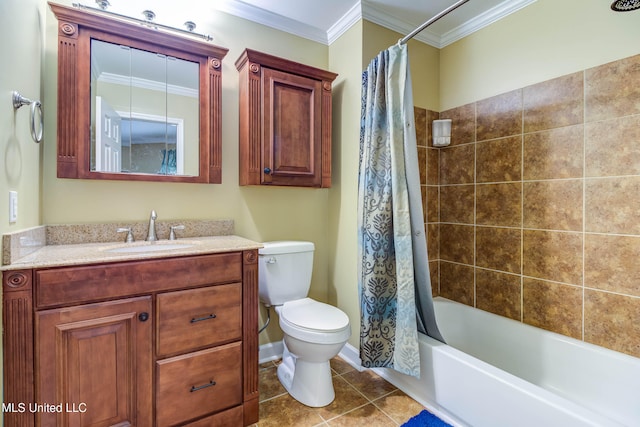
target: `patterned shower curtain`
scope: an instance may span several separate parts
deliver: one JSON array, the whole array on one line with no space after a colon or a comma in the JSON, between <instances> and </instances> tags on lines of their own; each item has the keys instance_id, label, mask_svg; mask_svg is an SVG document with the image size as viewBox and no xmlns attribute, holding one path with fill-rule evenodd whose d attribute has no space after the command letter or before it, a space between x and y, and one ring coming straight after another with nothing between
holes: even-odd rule
<instances>
[{"instance_id":1,"label":"patterned shower curtain","mask_svg":"<svg viewBox=\"0 0 640 427\"><path fill-rule=\"evenodd\" d=\"M420 362L417 333L420 331L442 341L434 316L428 265L418 166L411 82L407 46L398 44L380 53L369 65L362 77L362 98L358 203L358 249L359 253L358 282L361 315L360 358L364 367L388 367L412 376L420 376Z\"/></svg>"}]
</instances>

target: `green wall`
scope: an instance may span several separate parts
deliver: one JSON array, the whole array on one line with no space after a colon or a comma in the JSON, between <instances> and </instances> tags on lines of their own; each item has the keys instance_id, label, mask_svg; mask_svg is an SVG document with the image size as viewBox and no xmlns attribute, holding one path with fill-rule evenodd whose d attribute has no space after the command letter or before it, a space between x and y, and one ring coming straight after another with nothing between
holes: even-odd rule
<instances>
[{"instance_id":1,"label":"green wall","mask_svg":"<svg viewBox=\"0 0 640 427\"><path fill-rule=\"evenodd\" d=\"M30 106L23 106L18 111L14 109L11 100L11 91L17 91L24 96L33 100L42 100L46 116L48 105L43 97L41 78L43 63L42 58L44 22L44 3L40 0L3 0L0 5L0 50L3 60L0 72L0 234L6 233L40 225L41 173L41 163L43 144L37 144L32 140L30 132ZM8 191L18 191L18 222L9 224L8 203ZM32 35L25 38L25 34Z\"/></svg>"},{"instance_id":2,"label":"green wall","mask_svg":"<svg viewBox=\"0 0 640 427\"><path fill-rule=\"evenodd\" d=\"M357 260L357 215L357 179L358 169L361 75L362 71L360 60L362 53L362 20L346 32L330 46L330 61L331 69L339 74L334 86L332 131L333 131L332 149L333 183L329 198L329 259L328 302L341 308L349 317L352 327L351 345L358 346L359 320L360 314L358 305L356 264Z\"/></svg>"}]
</instances>

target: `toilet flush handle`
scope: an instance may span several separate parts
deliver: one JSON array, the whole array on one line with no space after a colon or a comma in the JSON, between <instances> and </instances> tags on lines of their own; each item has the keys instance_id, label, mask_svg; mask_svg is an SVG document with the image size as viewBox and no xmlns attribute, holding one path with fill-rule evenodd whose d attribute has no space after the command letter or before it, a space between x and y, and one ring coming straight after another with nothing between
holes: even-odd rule
<instances>
[{"instance_id":1,"label":"toilet flush handle","mask_svg":"<svg viewBox=\"0 0 640 427\"><path fill-rule=\"evenodd\" d=\"M270 257L266 259L266 263L268 264L272 264L276 263L276 261L275 257Z\"/></svg>"}]
</instances>

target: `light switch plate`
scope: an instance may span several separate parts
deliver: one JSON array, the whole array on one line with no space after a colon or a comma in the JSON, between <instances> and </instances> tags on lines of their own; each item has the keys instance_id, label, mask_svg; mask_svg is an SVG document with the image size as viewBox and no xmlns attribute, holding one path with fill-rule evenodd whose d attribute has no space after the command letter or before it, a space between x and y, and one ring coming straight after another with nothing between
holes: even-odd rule
<instances>
[{"instance_id":1,"label":"light switch plate","mask_svg":"<svg viewBox=\"0 0 640 427\"><path fill-rule=\"evenodd\" d=\"M18 214L18 195L17 191L9 191L9 223L13 223L17 222Z\"/></svg>"}]
</instances>

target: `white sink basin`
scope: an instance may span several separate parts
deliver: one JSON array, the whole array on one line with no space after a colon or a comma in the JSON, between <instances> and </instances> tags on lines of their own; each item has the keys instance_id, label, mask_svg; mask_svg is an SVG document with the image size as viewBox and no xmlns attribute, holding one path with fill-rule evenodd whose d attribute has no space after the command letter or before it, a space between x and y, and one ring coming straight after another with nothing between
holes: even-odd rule
<instances>
[{"instance_id":1,"label":"white sink basin","mask_svg":"<svg viewBox=\"0 0 640 427\"><path fill-rule=\"evenodd\" d=\"M158 242L154 243L150 243L142 245L136 245L132 244L109 248L104 250L104 252L115 253L143 253L163 251L169 251L173 250L184 249L194 246L193 244L189 243L169 243Z\"/></svg>"}]
</instances>

